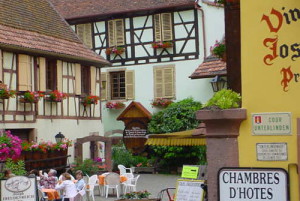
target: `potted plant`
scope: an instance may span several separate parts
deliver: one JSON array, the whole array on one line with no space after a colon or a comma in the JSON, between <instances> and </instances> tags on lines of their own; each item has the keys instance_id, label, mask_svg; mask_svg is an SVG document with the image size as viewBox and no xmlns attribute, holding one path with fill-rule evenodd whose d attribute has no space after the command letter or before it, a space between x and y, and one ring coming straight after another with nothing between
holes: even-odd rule
<instances>
[{"instance_id":1,"label":"potted plant","mask_svg":"<svg viewBox=\"0 0 300 201\"><path fill-rule=\"evenodd\" d=\"M108 47L105 52L107 55L113 54L120 55L124 53L125 52L125 48L123 47L119 47L115 46L117 47Z\"/></svg>"},{"instance_id":2,"label":"potted plant","mask_svg":"<svg viewBox=\"0 0 300 201\"><path fill-rule=\"evenodd\" d=\"M0 161L4 161L8 159L8 158L17 159L20 157L22 149L21 142L22 142L20 138L16 136L12 135L10 131L5 131L1 133L0 134Z\"/></svg>"},{"instance_id":3,"label":"potted plant","mask_svg":"<svg viewBox=\"0 0 300 201\"><path fill-rule=\"evenodd\" d=\"M165 108L166 107L172 103L173 103L173 101L169 99L163 98L157 98L153 100L151 104L152 106L157 107L161 107Z\"/></svg>"},{"instance_id":4,"label":"potted plant","mask_svg":"<svg viewBox=\"0 0 300 201\"><path fill-rule=\"evenodd\" d=\"M111 109L121 109L125 107L125 104L123 102L117 101L108 101L106 104L106 108Z\"/></svg>"},{"instance_id":5,"label":"potted plant","mask_svg":"<svg viewBox=\"0 0 300 201\"><path fill-rule=\"evenodd\" d=\"M50 92L47 98L47 100L51 101L52 102L60 102L65 99L67 98L67 94L59 91L58 90L54 90Z\"/></svg>"},{"instance_id":6,"label":"potted plant","mask_svg":"<svg viewBox=\"0 0 300 201\"><path fill-rule=\"evenodd\" d=\"M36 103L41 99L39 98L44 97L44 93L39 91L27 91L25 92L21 95L20 102L25 103Z\"/></svg>"},{"instance_id":7,"label":"potted plant","mask_svg":"<svg viewBox=\"0 0 300 201\"><path fill-rule=\"evenodd\" d=\"M226 60L226 47L225 42L219 42L217 39L215 43L213 47L212 45L210 48L212 54L218 57L225 62Z\"/></svg>"},{"instance_id":8,"label":"potted plant","mask_svg":"<svg viewBox=\"0 0 300 201\"><path fill-rule=\"evenodd\" d=\"M89 95L87 96L83 98L82 97L81 103L85 106L93 104L98 104L98 102L100 99L100 97L91 95Z\"/></svg>"},{"instance_id":9,"label":"potted plant","mask_svg":"<svg viewBox=\"0 0 300 201\"><path fill-rule=\"evenodd\" d=\"M159 48L168 48L173 47L173 43L169 41L161 41L157 42L154 42L151 44L152 48L156 49Z\"/></svg>"},{"instance_id":10,"label":"potted plant","mask_svg":"<svg viewBox=\"0 0 300 201\"><path fill-rule=\"evenodd\" d=\"M11 97L15 97L16 92L14 90L0 89L0 99L9 99Z\"/></svg>"}]
</instances>

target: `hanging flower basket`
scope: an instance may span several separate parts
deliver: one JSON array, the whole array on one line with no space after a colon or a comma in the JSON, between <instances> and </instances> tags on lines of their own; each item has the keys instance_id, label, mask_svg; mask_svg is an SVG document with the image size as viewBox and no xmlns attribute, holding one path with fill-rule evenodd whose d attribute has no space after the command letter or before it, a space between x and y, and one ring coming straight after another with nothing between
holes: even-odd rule
<instances>
[{"instance_id":1,"label":"hanging flower basket","mask_svg":"<svg viewBox=\"0 0 300 201\"><path fill-rule=\"evenodd\" d=\"M12 97L15 97L16 91L12 90L2 89L0 89L0 99L8 99Z\"/></svg>"},{"instance_id":2,"label":"hanging flower basket","mask_svg":"<svg viewBox=\"0 0 300 201\"><path fill-rule=\"evenodd\" d=\"M123 47L111 47L107 48L105 52L107 56L108 55L115 54L117 55L120 55L124 53L125 52L125 48Z\"/></svg>"},{"instance_id":3,"label":"hanging flower basket","mask_svg":"<svg viewBox=\"0 0 300 201\"><path fill-rule=\"evenodd\" d=\"M173 43L169 41L159 41L161 42L156 42L152 43L152 48L156 49L161 48L168 48L173 47Z\"/></svg>"},{"instance_id":4,"label":"hanging flower basket","mask_svg":"<svg viewBox=\"0 0 300 201\"><path fill-rule=\"evenodd\" d=\"M55 91L50 92L47 98L47 100L51 101L52 102L63 102L61 101L67 98L67 94L59 91L57 90L53 90Z\"/></svg>"},{"instance_id":5,"label":"hanging flower basket","mask_svg":"<svg viewBox=\"0 0 300 201\"><path fill-rule=\"evenodd\" d=\"M123 102L117 101L110 101L106 103L106 108L111 109L121 109L125 107L125 104Z\"/></svg>"},{"instance_id":6,"label":"hanging flower basket","mask_svg":"<svg viewBox=\"0 0 300 201\"><path fill-rule=\"evenodd\" d=\"M157 107L161 107L165 108L166 107L172 103L173 103L173 101L169 99L163 98L157 98L153 100L151 104L152 106Z\"/></svg>"},{"instance_id":7,"label":"hanging flower basket","mask_svg":"<svg viewBox=\"0 0 300 201\"><path fill-rule=\"evenodd\" d=\"M98 104L98 102L100 99L100 97L91 95L89 95L85 97L81 100L81 103L85 106L93 104L96 104L94 105Z\"/></svg>"},{"instance_id":8,"label":"hanging flower basket","mask_svg":"<svg viewBox=\"0 0 300 201\"><path fill-rule=\"evenodd\" d=\"M44 97L44 92L38 91L27 91L22 94L21 95L20 99L18 100L22 103L36 103L41 99L39 98Z\"/></svg>"},{"instance_id":9,"label":"hanging flower basket","mask_svg":"<svg viewBox=\"0 0 300 201\"><path fill-rule=\"evenodd\" d=\"M225 42L219 42L217 39L216 42L213 47L212 45L210 48L211 54L212 54L220 58L221 60L226 61L226 47Z\"/></svg>"}]
</instances>

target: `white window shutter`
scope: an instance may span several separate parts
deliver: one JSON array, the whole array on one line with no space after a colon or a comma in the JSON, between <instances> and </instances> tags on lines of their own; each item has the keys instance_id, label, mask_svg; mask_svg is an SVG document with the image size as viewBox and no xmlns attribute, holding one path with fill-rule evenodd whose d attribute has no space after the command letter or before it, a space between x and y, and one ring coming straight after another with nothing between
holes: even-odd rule
<instances>
[{"instance_id":1,"label":"white window shutter","mask_svg":"<svg viewBox=\"0 0 300 201\"><path fill-rule=\"evenodd\" d=\"M173 98L174 96L174 68L164 68L163 71L164 89L164 98Z\"/></svg>"},{"instance_id":2,"label":"white window shutter","mask_svg":"<svg viewBox=\"0 0 300 201\"><path fill-rule=\"evenodd\" d=\"M46 59L42 57L40 57L38 58L39 62L39 90L42 91L46 91Z\"/></svg>"},{"instance_id":3,"label":"white window shutter","mask_svg":"<svg viewBox=\"0 0 300 201\"><path fill-rule=\"evenodd\" d=\"M76 95L80 95L81 93L81 65L77 63L75 65L75 93Z\"/></svg>"},{"instance_id":4,"label":"white window shutter","mask_svg":"<svg viewBox=\"0 0 300 201\"><path fill-rule=\"evenodd\" d=\"M91 86L91 95L95 95L96 93L96 76L97 78L96 71L96 67L92 66L91 65L90 72L90 77L91 75L90 79L91 83L90 82Z\"/></svg>"},{"instance_id":5,"label":"white window shutter","mask_svg":"<svg viewBox=\"0 0 300 201\"><path fill-rule=\"evenodd\" d=\"M134 99L135 93L134 88L135 90L135 84L134 80L135 80L134 76L134 72L133 70L129 70L125 72L125 76L126 90L126 99L132 99L130 100Z\"/></svg>"},{"instance_id":6,"label":"white window shutter","mask_svg":"<svg viewBox=\"0 0 300 201\"><path fill-rule=\"evenodd\" d=\"M18 57L18 90L20 91L24 91L31 90L31 64L30 59L31 59L29 55L19 54Z\"/></svg>"},{"instance_id":7,"label":"white window shutter","mask_svg":"<svg viewBox=\"0 0 300 201\"><path fill-rule=\"evenodd\" d=\"M153 24L154 22L154 27L155 41L157 41L157 42L162 40L161 35L161 21L160 14L155 14L154 16L154 20Z\"/></svg>"},{"instance_id":8,"label":"white window shutter","mask_svg":"<svg viewBox=\"0 0 300 201\"><path fill-rule=\"evenodd\" d=\"M115 36L115 31L114 20L110 20L109 22L108 20L108 35L109 47L112 47L116 45Z\"/></svg>"},{"instance_id":9,"label":"white window shutter","mask_svg":"<svg viewBox=\"0 0 300 201\"><path fill-rule=\"evenodd\" d=\"M172 20L171 16L172 17L171 13L163 13L161 14L162 24L162 40L165 41L169 41L173 40L172 29Z\"/></svg>"},{"instance_id":10,"label":"white window shutter","mask_svg":"<svg viewBox=\"0 0 300 201\"><path fill-rule=\"evenodd\" d=\"M107 73L103 73L105 72L101 73L101 87L100 85L101 89L101 96L100 94L101 100L107 100L107 87L108 89L107 80Z\"/></svg>"},{"instance_id":11,"label":"white window shutter","mask_svg":"<svg viewBox=\"0 0 300 201\"><path fill-rule=\"evenodd\" d=\"M160 68L154 68L154 97L157 98L162 98L163 96L163 70Z\"/></svg>"},{"instance_id":12,"label":"white window shutter","mask_svg":"<svg viewBox=\"0 0 300 201\"><path fill-rule=\"evenodd\" d=\"M116 46L121 46L125 44L124 29L124 23L123 19L117 19L119 20L115 20L115 36Z\"/></svg>"},{"instance_id":13,"label":"white window shutter","mask_svg":"<svg viewBox=\"0 0 300 201\"><path fill-rule=\"evenodd\" d=\"M63 81L62 77L63 73L63 62L61 60L57 60L57 87L56 85L57 89L58 90L62 92L63 90Z\"/></svg>"}]
</instances>

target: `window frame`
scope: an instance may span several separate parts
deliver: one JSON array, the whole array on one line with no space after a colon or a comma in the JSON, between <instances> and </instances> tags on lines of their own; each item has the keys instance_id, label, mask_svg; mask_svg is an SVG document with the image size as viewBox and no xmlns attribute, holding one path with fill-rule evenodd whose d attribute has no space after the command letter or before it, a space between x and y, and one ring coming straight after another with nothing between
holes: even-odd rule
<instances>
[{"instance_id":1,"label":"window frame","mask_svg":"<svg viewBox=\"0 0 300 201\"><path fill-rule=\"evenodd\" d=\"M126 99L126 76L125 71L117 71L115 72L109 72L110 86L110 99L113 100L119 100ZM113 76L116 75L118 76L117 81L117 83L114 83L115 78L114 80ZM114 92L114 90L116 87L114 87L114 84L117 84L117 86L118 91L116 92ZM122 83L120 83L122 78L124 79L124 82ZM124 92L121 92L121 86L124 90ZM122 97L121 93L125 93L124 94ZM117 96L114 94L117 93ZM123 77L120 76L123 75ZM120 85L122 84L123 86Z\"/></svg>"},{"instance_id":2,"label":"window frame","mask_svg":"<svg viewBox=\"0 0 300 201\"><path fill-rule=\"evenodd\" d=\"M89 95L91 92L91 70L90 66L82 66L81 64L81 94L85 95Z\"/></svg>"},{"instance_id":3,"label":"window frame","mask_svg":"<svg viewBox=\"0 0 300 201\"><path fill-rule=\"evenodd\" d=\"M52 91L57 89L57 60L55 59L46 59L46 90L52 90Z\"/></svg>"}]
</instances>

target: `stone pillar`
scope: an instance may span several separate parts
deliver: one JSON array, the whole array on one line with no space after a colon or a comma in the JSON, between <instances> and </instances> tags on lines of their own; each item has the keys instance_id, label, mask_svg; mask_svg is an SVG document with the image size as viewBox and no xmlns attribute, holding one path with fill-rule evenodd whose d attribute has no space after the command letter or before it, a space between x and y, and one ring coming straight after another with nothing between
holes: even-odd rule
<instances>
[{"instance_id":1,"label":"stone pillar","mask_svg":"<svg viewBox=\"0 0 300 201\"><path fill-rule=\"evenodd\" d=\"M246 109L228 109L226 110L203 110L197 111L196 116L198 120L201 120L205 123L206 133L205 135L207 144L207 174L208 196L208 201L218 201L218 171L223 167L239 167L238 150L238 140L240 123L246 119Z\"/></svg>"}]
</instances>

